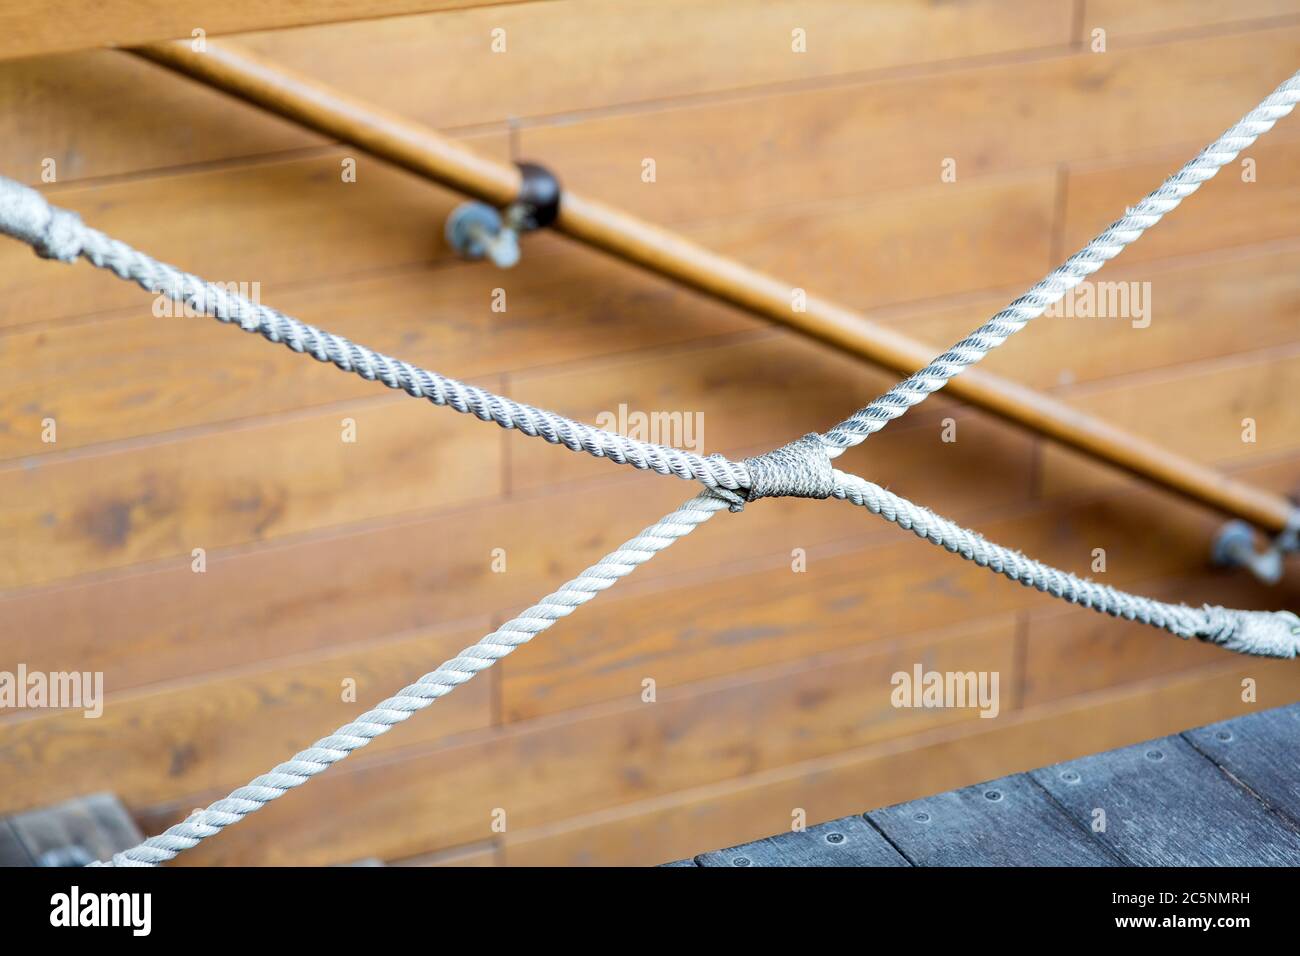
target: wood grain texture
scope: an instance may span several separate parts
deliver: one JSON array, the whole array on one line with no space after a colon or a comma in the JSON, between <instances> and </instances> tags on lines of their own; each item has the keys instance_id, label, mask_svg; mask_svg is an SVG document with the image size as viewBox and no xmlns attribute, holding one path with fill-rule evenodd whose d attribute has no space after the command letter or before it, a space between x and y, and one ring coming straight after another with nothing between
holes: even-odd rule
<instances>
[{"instance_id":1,"label":"wood grain texture","mask_svg":"<svg viewBox=\"0 0 1300 956\"><path fill-rule=\"evenodd\" d=\"M1190 730L1183 735L1186 740L1254 794L1275 812L1290 821L1293 826L1300 826L1300 757L1295 746L1297 732L1300 728L1300 704L1245 716L1234 721Z\"/></svg>"},{"instance_id":2,"label":"wood grain texture","mask_svg":"<svg viewBox=\"0 0 1300 956\"><path fill-rule=\"evenodd\" d=\"M689 484L617 469L426 406L203 319L155 318L152 296L84 266L57 267L7 243L0 256L0 668L104 670L110 705L99 723L52 712L0 715L0 748L23 807L118 784L150 833L239 784L451 652L449 633L472 640L686 499ZM448 701L180 862L339 863L374 857L431 864L656 864L785 832L798 808L812 825L1300 699L1294 666L1251 661L1052 602L837 502L768 501L714 521ZM900 3L853 11L832 3L608 4L556 0L260 33L241 40L340 87L447 130L493 157L540 156L570 184L682 228L691 239L845 301L938 350L956 341L1154 185L1294 69L1300 26L1271 3L1125 5L1060 3ZM894 379L553 236L531 236L514 272L453 260L441 244L442 219L458 198L360 154L358 183L339 181L346 150L116 51L0 62L0 171L36 184L45 157L57 162L51 197L145 249L216 280L260 282L261 301L383 350L585 418L627 408L704 413L704 450L749 455L831 422L886 389ZM1280 495L1300 490L1300 455L1286 403L1297 339L1297 127L1291 117L1251 151L1257 182L1230 167L1097 279L1151 283L1152 324L1045 317L989 360L989 366ZM1159 598L1265 608L1296 603L1294 568L1277 590L1204 568L1214 515L1082 465L942 395L844 457L844 465L1028 554ZM891 674L920 660L937 669L998 669L1003 679L1000 716L894 710L877 692ZM1095 15L1108 21L1109 53L1069 45ZM1228 426L1255 414L1260 441L1243 448ZM355 706L337 701L341 671L363 678ZM794 13L809 30L809 53L788 52ZM484 53L495 24L508 27L509 54ZM359 415L359 445L339 443L339 419ZM1240 702L1244 678L1258 681L1259 705ZM938 182L943 158L957 159L957 183ZM207 573L189 570L194 546L207 547ZM58 443L40 441L44 418L58 421ZM644 158L657 160L657 182L640 182ZM1107 571L1091 571L1092 549L1106 548ZM642 703L643 679L655 679L658 703Z\"/></svg>"},{"instance_id":3,"label":"wood grain texture","mask_svg":"<svg viewBox=\"0 0 1300 956\"><path fill-rule=\"evenodd\" d=\"M994 721L979 720L820 759L726 781L530 830L509 831L505 836L504 858L506 865L650 865L699 854L703 846L721 847L747 842L789 829L794 809L802 810L809 823L831 820L1012 773L1027 771L1064 752L1073 757L1134 743L1140 728L1161 728L1174 733L1210 712L1224 719L1285 703L1300 690L1293 667L1229 662L1188 674L1007 714ZM1247 706L1240 700L1241 680L1249 675L1261 681L1260 704Z\"/></svg>"},{"instance_id":4,"label":"wood grain texture","mask_svg":"<svg viewBox=\"0 0 1300 956\"><path fill-rule=\"evenodd\" d=\"M1300 859L1300 834L1272 813L1179 736L1166 738L1037 770L1031 774L1066 809L1080 826L1091 826L1104 813L1104 829L1094 830L1097 838L1130 865L1167 866L1295 865Z\"/></svg>"},{"instance_id":5,"label":"wood grain texture","mask_svg":"<svg viewBox=\"0 0 1300 956\"><path fill-rule=\"evenodd\" d=\"M1300 167L1300 124L1278 123L1276 139L1271 132L1222 170L1219 174L1123 254L1122 264L1126 270L1137 271L1137 264L1178 256L1296 237L1300 220L1300 185L1294 172ZM1075 251L1115 220L1125 206L1139 199L1194 155L1195 147L1155 152L1142 159L1072 165L1066 175L1062 235L1063 254ZM1096 277L1099 282L1111 277L1106 272Z\"/></svg>"},{"instance_id":6,"label":"wood grain texture","mask_svg":"<svg viewBox=\"0 0 1300 956\"><path fill-rule=\"evenodd\" d=\"M874 828L859 816L839 820L720 851L699 855L694 861L701 867L764 867L779 866L802 867L904 867L909 862Z\"/></svg>"},{"instance_id":7,"label":"wood grain texture","mask_svg":"<svg viewBox=\"0 0 1300 956\"><path fill-rule=\"evenodd\" d=\"M810 427L825 428L845 414L845 396L874 396L886 390L894 377L787 333L755 339L665 351L544 372L511 376L511 397L597 424L608 422L616 428L636 428L664 443L686 446L698 441L697 450L735 455L748 449L777 447ZM882 463L870 466L880 474L907 476L920 495L928 480L911 469L894 471L893 454L904 460L940 455L952 460L972 451L976 437L992 440L1009 481L1026 461L1026 447L1017 432L976 412L958 408L941 397L911 420L874 438ZM522 489L566 483L608 471L576 456L555 456L553 449L516 443L511 456L511 486ZM868 459L867 453L849 452L843 459L849 469ZM956 426L946 431L944 419L952 419Z\"/></svg>"},{"instance_id":8,"label":"wood grain texture","mask_svg":"<svg viewBox=\"0 0 1300 956\"><path fill-rule=\"evenodd\" d=\"M687 0L569 0L559 7L533 4L244 36L238 42L439 128L568 113L782 83L824 81L831 78L949 60L1014 54L1020 51L1063 48L1069 37L1071 4L1064 0L995 2L984 0L937 6L914 0L850 9L840 0L723 0L703 5ZM505 52L493 53L491 30L505 30ZM804 30L806 52L794 52L794 29Z\"/></svg>"},{"instance_id":9,"label":"wood grain texture","mask_svg":"<svg viewBox=\"0 0 1300 956\"><path fill-rule=\"evenodd\" d=\"M999 2L987 0L935 7L918 0L902 0L880 8L857 8L850 17L839 0L776 3L740 0L702 5L687 0L494 4L483 9L355 21L311 28L243 34L238 43L355 94L442 130L783 83L825 82L838 76L1041 48L1062 48L1069 38L1070 0ZM101 51L0 62L0 133L0 167L9 177L36 183L43 159L54 159L60 182L184 163L207 162L314 144L320 139L120 52ZM182 122L194 135L176 136L174 127L149 121L159 111ZM791 32L798 27L808 36L807 53L793 53ZM506 52L493 53L493 29L505 30Z\"/></svg>"},{"instance_id":10,"label":"wood grain texture","mask_svg":"<svg viewBox=\"0 0 1300 956\"><path fill-rule=\"evenodd\" d=\"M274 294L274 308L382 351L463 379L604 355L755 330L753 320L595 253L551 240L507 274L479 264L449 264L285 287ZM0 333L0 372L7 384L0 394L0 458L36 455L138 436L230 422L344 400L389 395L383 388L204 317L156 317L149 299L129 308L71 323L44 323ZM47 416L59 422L58 444L42 443L40 422ZM498 288L507 311L492 311ZM140 385L146 370L152 385Z\"/></svg>"},{"instance_id":11,"label":"wood grain texture","mask_svg":"<svg viewBox=\"0 0 1300 956\"><path fill-rule=\"evenodd\" d=\"M0 57L17 57L106 45L131 45L174 37L189 37L196 28L214 34L243 30L284 27L323 22L385 16L429 10L449 10L491 3L509 3L513 0L294 0L233 0L217 6L197 0L183 0L156 7L120 0L89 4L74 0L55 0L35 10L14 0L0 4Z\"/></svg>"},{"instance_id":12,"label":"wood grain texture","mask_svg":"<svg viewBox=\"0 0 1300 956\"><path fill-rule=\"evenodd\" d=\"M387 861L386 866L417 867L490 867L499 865L499 850L492 843L479 843L416 856Z\"/></svg>"},{"instance_id":13,"label":"wood grain texture","mask_svg":"<svg viewBox=\"0 0 1300 956\"><path fill-rule=\"evenodd\" d=\"M1135 433L1145 435L1189 456L1192 460L1219 465L1242 464L1290 455L1300 443L1300 414L1291 398L1300 378L1300 349L1290 346L1180 366L1148 375L1073 389L1064 397L1072 405L1109 420L1125 422ZM1066 449L1044 446L1040 488L1046 497L1065 497L1124 485L1129 480L1114 471L1080 460L1078 454Z\"/></svg>"},{"instance_id":14,"label":"wood grain texture","mask_svg":"<svg viewBox=\"0 0 1300 956\"><path fill-rule=\"evenodd\" d=\"M739 776L928 728L980 720L973 710L897 710L890 704L890 675L920 659L933 669L1013 671L1013 630L1004 623L931 637L908 646L856 651L661 696L655 704L632 701L575 713L565 720L531 722L448 747L408 749L375 761L359 755L301 791L315 807L323 799L337 809L326 818L302 801L275 803L183 859L188 863L293 861L306 864L356 858L358 846L369 846L382 858L492 837L493 810L504 810L508 832ZM146 825L161 823L159 816L145 815Z\"/></svg>"},{"instance_id":15,"label":"wood grain texture","mask_svg":"<svg viewBox=\"0 0 1300 956\"><path fill-rule=\"evenodd\" d=\"M427 404L401 396L204 434L138 451L128 447L88 458L74 454L0 468L0 541L0 588L21 588L109 568L168 558L189 566L197 549L215 549L374 518L447 507L501 492L501 433L460 416L439 414ZM421 482L410 481L410 472L423 476Z\"/></svg>"},{"instance_id":16,"label":"wood grain texture","mask_svg":"<svg viewBox=\"0 0 1300 956\"><path fill-rule=\"evenodd\" d=\"M1147 314L1110 315L1065 314L1041 316L1007 345L990 354L980 366L1036 388L1068 390L1069 386L1124 377L1161 368L1286 346L1295 342L1295 317L1300 308L1300 293L1292 277L1300 262L1300 249L1291 237L1278 242L1130 265L1123 257L1100 273L1098 282L1138 285L1126 287ZM980 322L1002 309L1024 290L1011 287L1001 294L969 295L945 301L901 305L885 313L887 323L906 327L910 334L941 349L959 340ZM1125 201L1116 194L1111 209Z\"/></svg>"},{"instance_id":17,"label":"wood grain texture","mask_svg":"<svg viewBox=\"0 0 1300 956\"><path fill-rule=\"evenodd\" d=\"M113 672L104 672L105 699L102 717L87 720L80 711L29 712L0 724L0 765L11 782L0 799L0 812L14 812L101 786L135 807L165 801L184 794L250 779L355 717L491 631L485 620L450 629L382 641L365 641L322 655L299 655L232 674L210 675L201 683L184 681L131 694L115 693ZM492 725L489 679L476 681L438 704L435 714L402 724L368 746L367 753L381 753L414 743L440 740Z\"/></svg>"},{"instance_id":18,"label":"wood grain texture","mask_svg":"<svg viewBox=\"0 0 1300 956\"><path fill-rule=\"evenodd\" d=\"M1045 605L1030 612L1026 622L1025 699L1027 705L1163 676L1204 666L1223 655L1219 648L1196 641L1179 641L1145 626L1116 620L1079 608ZM1205 570L1190 577L1167 581L1140 581L1130 586L1139 593L1167 601L1213 603L1230 607L1261 608L1297 606L1300 598L1293 580L1271 588L1245 576ZM1093 576L1101 581L1109 577L1109 573Z\"/></svg>"},{"instance_id":19,"label":"wood grain texture","mask_svg":"<svg viewBox=\"0 0 1300 956\"><path fill-rule=\"evenodd\" d=\"M1086 53L970 68L959 73L883 80L857 85L752 97L738 102L694 105L524 129L520 150L563 171L566 184L664 223L721 219L752 208L757 198L772 208L794 202L831 201L909 186L939 184L944 158L957 160L957 182L992 172L1116 159L1163 147L1181 146L1184 163L1294 71L1300 29L1290 26L1245 34L1183 40L1099 55ZM1164 166L1123 202L1131 203L1158 185L1172 169ZM656 181L642 182L642 160L656 161Z\"/></svg>"},{"instance_id":20,"label":"wood grain texture","mask_svg":"<svg viewBox=\"0 0 1300 956\"><path fill-rule=\"evenodd\" d=\"M243 284L249 296L271 304L282 284L449 260L441 225L457 200L449 193L376 161L357 156L357 180L344 183L341 163L354 153L335 149L312 158L206 170L147 180L49 190L50 201L79 213L92 225L170 264L197 272L210 282ZM0 328L121 308L135 308L140 316L154 314L155 296L87 264L55 265L40 259L21 243L9 242L0 247L0 293L6 298ZM266 242L249 242L250 235L266 237Z\"/></svg>"},{"instance_id":21,"label":"wood grain texture","mask_svg":"<svg viewBox=\"0 0 1300 956\"><path fill-rule=\"evenodd\" d=\"M760 841L664 865L673 866L747 866L896 865L903 859L913 866L1112 866L1121 861L1094 834L1106 833L1108 823L1101 808L1094 809L1090 827L1079 827L1031 775L1018 774L914 801L836 820L805 831L797 819L791 830ZM1180 735L1183 741L1197 735L1224 744L1239 736L1248 740L1249 761L1274 779L1281 778L1272 768L1290 754L1300 705L1254 713L1221 723L1212 731L1204 727ZM1212 828L1222 818L1231 831L1240 804L1230 800L1202 800L1202 794L1186 786L1201 781L1198 773L1147 774L1140 789L1163 788L1164 801L1195 805L1202 828ZM1131 753L1118 751L1093 755L1085 762L1092 772L1114 763L1122 768L1105 783L1110 791L1124 790ZM1239 856L1254 862L1267 862L1272 848L1247 840L1236 849ZM1067 786L1083 785L1082 772L1070 764L1057 775ZM1146 759L1158 763L1165 759L1164 741L1147 741ZM1126 821L1126 840L1141 841L1141 829ZM1295 789L1291 788L1288 803L1297 803ZM1227 774L1229 780L1241 787L1240 779Z\"/></svg>"},{"instance_id":22,"label":"wood grain texture","mask_svg":"<svg viewBox=\"0 0 1300 956\"><path fill-rule=\"evenodd\" d=\"M1083 25L1085 37L1095 27L1104 27L1110 36L1119 39L1193 28L1217 27L1294 14L1295 6L1287 0L1253 0L1227 5L1201 0L1153 0L1140 4L1127 3L1123 0L1087 0L1084 9Z\"/></svg>"},{"instance_id":23,"label":"wood grain texture","mask_svg":"<svg viewBox=\"0 0 1300 956\"><path fill-rule=\"evenodd\" d=\"M1020 774L870 812L866 816L914 866L1113 866L1118 862L1061 811L1029 777Z\"/></svg>"}]
</instances>

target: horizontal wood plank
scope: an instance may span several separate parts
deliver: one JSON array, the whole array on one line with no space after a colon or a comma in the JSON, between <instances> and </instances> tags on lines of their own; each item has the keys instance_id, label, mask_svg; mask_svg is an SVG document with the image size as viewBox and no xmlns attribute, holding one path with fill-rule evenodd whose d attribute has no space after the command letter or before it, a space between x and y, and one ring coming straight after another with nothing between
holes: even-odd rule
<instances>
[{"instance_id":1,"label":"horizontal wood plank","mask_svg":"<svg viewBox=\"0 0 1300 956\"><path fill-rule=\"evenodd\" d=\"M1123 256L1096 276L1093 292L1101 295L1106 311L1095 314L1084 311L1044 315L982 361L980 367L1033 387L1049 390L1237 354L1290 345L1296 341L1295 316L1300 308L1300 294L1292 277L1300 266L1300 247L1292 239L1221 252L1132 264ZM878 317L939 350L954 344L1025 291L1017 286L1000 294L965 296L943 302L908 304L891 309ZM1128 302L1128 311L1108 312L1112 294L1118 306ZM1110 283L1119 283L1122 291L1105 291Z\"/></svg>"},{"instance_id":2,"label":"horizontal wood plank","mask_svg":"<svg viewBox=\"0 0 1300 956\"><path fill-rule=\"evenodd\" d=\"M1300 45L1300 27L1284 26L1256 33L1191 39L1095 54L1089 52L973 68L961 72L755 97L738 102L712 103L524 129L520 150L560 170L570 186L662 221L676 223L725 218L753 209L757 196L767 206L855 197L870 191L941 183L944 159L956 160L957 182L992 172L1114 159L1179 145L1189 159L1292 73ZM1131 202L1157 186L1173 169L1165 168L1124 202ZM1297 122L1293 117L1269 137L1297 136ZM655 160L655 182L642 181L643 160ZM1161 108L1158 104L1194 103L1197 109Z\"/></svg>"},{"instance_id":3,"label":"horizontal wood plank","mask_svg":"<svg viewBox=\"0 0 1300 956\"><path fill-rule=\"evenodd\" d=\"M920 659L932 669L1014 671L1013 629L1006 623L956 632L928 644L857 652L684 694L584 714L560 723L544 722L500 732L476 743L371 761L359 755L349 774L346 764L303 789L335 808L325 815L298 800L296 813L288 800L274 803L215 840L185 855L185 863L210 865L235 861L309 864L356 858L361 845L383 858L492 837L493 811L503 811L507 832L761 770L932 727L979 719L972 710L898 710L891 705L890 676ZM145 815L150 827L162 820Z\"/></svg>"},{"instance_id":4,"label":"horizontal wood plank","mask_svg":"<svg viewBox=\"0 0 1300 956\"><path fill-rule=\"evenodd\" d=\"M1121 39L1198 28L1231 26L1257 20L1295 14L1295 5L1287 0L1247 0L1237 3L1223 4L1205 0L1152 0L1139 4L1128 3L1123 0L1087 0L1084 9L1083 24L1085 37L1097 27L1105 28L1108 37Z\"/></svg>"},{"instance_id":5,"label":"horizontal wood plank","mask_svg":"<svg viewBox=\"0 0 1300 956\"><path fill-rule=\"evenodd\" d=\"M235 284L246 295L271 305L282 284L453 260L443 236L443 222L458 200L452 193L382 163L341 149L315 156L96 185L59 187L47 192L51 202L78 212L91 225L167 263L191 271L214 283ZM0 244L0 293L5 299L0 328L130 307L139 315L154 315L156 296L84 262L66 265L38 258L20 242ZM356 182L343 182L343 159L357 158ZM505 149L503 137L474 141L488 151Z\"/></svg>"},{"instance_id":6,"label":"horizontal wood plank","mask_svg":"<svg viewBox=\"0 0 1300 956\"><path fill-rule=\"evenodd\" d=\"M777 552L766 567L700 582L672 579L641 592L614 593L569 621L565 630L502 663L502 704L506 719L524 719L599 700L629 698L640 693L643 679L653 678L661 689L715 674L857 644L868 644L959 619L1028 611L1025 701L1036 704L1203 666L1223 657L1222 649L1180 640L1150 627L1067 606L954 557L892 527L863 547L807 545L801 555ZM1168 600L1256 608L1288 607L1300 600L1300 583L1290 575L1280 587L1266 587L1244 575L1208 572L1205 568L1215 517L1147 490L1134 490L1113 498L1023 508L973 526L990 539L1077 574ZM1105 571L1095 570L1094 550L1105 551ZM1145 520L1149 530L1140 536L1131 529ZM970 473L975 465L954 465L955 473Z\"/></svg>"},{"instance_id":7,"label":"horizontal wood plank","mask_svg":"<svg viewBox=\"0 0 1300 956\"><path fill-rule=\"evenodd\" d=\"M1223 466L1290 456L1300 445L1300 410L1291 398L1300 384L1300 351L1295 347L1252 353L1071 391L1062 396L1070 405L1149 438L1196 461ZM1131 484L1132 479L1055 445L1044 445L1040 488L1046 497L1059 498Z\"/></svg>"},{"instance_id":8,"label":"horizontal wood plank","mask_svg":"<svg viewBox=\"0 0 1300 956\"><path fill-rule=\"evenodd\" d=\"M1006 714L994 721L973 721L913 738L865 748L637 803L528 830L509 830L503 840L506 865L653 865L789 830L795 810L812 824L1029 769L1064 755L1074 757L1132 743L1140 737L1277 706L1300 696L1300 678L1287 662L1229 662L1169 681L1152 681L1070 701ZM1240 681L1247 676L1259 679L1260 703L1242 703Z\"/></svg>"},{"instance_id":9,"label":"horizontal wood plank","mask_svg":"<svg viewBox=\"0 0 1300 956\"><path fill-rule=\"evenodd\" d=\"M517 268L506 273L480 264L463 264L289 286L261 296L265 304L377 350L462 379L757 329L753 319L576 245L551 241L527 255ZM147 300L134 307L81 321L12 329L0 336L0 459L41 454L137 436L234 421L338 401L387 395L384 388L205 317L154 316ZM41 441L45 418L58 422L58 444ZM575 298L570 290L580 287L591 292Z\"/></svg>"},{"instance_id":10,"label":"horizontal wood plank","mask_svg":"<svg viewBox=\"0 0 1300 956\"><path fill-rule=\"evenodd\" d=\"M189 571L197 549L211 550L370 519L441 508L501 493L502 435L496 428L402 396L351 405L143 447L123 447L87 458L76 453L0 467L0 588L24 588L95 571L170 558Z\"/></svg>"},{"instance_id":11,"label":"horizontal wood plank","mask_svg":"<svg viewBox=\"0 0 1300 956\"><path fill-rule=\"evenodd\" d=\"M1125 252L1119 262L1135 271L1138 263L1300 236L1300 141L1297 125L1283 122L1229 164ZM1119 217L1123 210L1140 199L1192 158L1196 148L1183 148L1119 162L1085 163L1070 168L1066 175L1061 254L1075 252ZM1096 277L1103 281L1110 278L1109 269ZM1233 310L1243 321L1247 313Z\"/></svg>"},{"instance_id":12,"label":"horizontal wood plank","mask_svg":"<svg viewBox=\"0 0 1300 956\"><path fill-rule=\"evenodd\" d=\"M454 630L430 632L382 642L358 642L345 652L309 658L298 656L270 666L132 694L115 693L112 672L104 674L105 697L100 717L88 720L80 711L31 712L0 722L0 766L11 783L0 798L0 813L24 809L100 787L137 806L253 778L428 672L491 630L486 619ZM414 743L434 741L491 725L491 678L476 680L436 705L432 714L402 724L368 746L367 753L381 753Z\"/></svg>"},{"instance_id":13,"label":"horizontal wood plank","mask_svg":"<svg viewBox=\"0 0 1300 956\"><path fill-rule=\"evenodd\" d=\"M232 41L376 104L442 129L609 108L642 108L649 102L782 83L815 83L845 75L1065 45L1070 27L1071 0L984 0L936 7L921 0L900 0L885 7L859 7L849 17L839 0L727 0L703 5L689 0L572 0L547 3L495 4L485 9L377 19L241 35ZM0 162L6 176L38 182L46 159L54 159L59 182L233 158L319 143L319 138L125 53L101 51L0 62L0 135ZM804 30L806 52L794 53L794 29ZM504 30L505 52L494 52L494 30ZM173 121L163 126L149 119L160 112Z\"/></svg>"},{"instance_id":14,"label":"horizontal wood plank","mask_svg":"<svg viewBox=\"0 0 1300 956\"><path fill-rule=\"evenodd\" d=\"M140 5L129 0L111 0L90 5L76 0L54 0L35 10L14 0L6 0L0 7L0 57L19 57L88 47L136 45L169 38L190 37L196 28L212 34L254 29L291 27L306 24L434 10L450 10L486 4L509 3L513 0L319 0L310 4L294 0L229 0L218 6L198 0L181 0L158 7Z\"/></svg>"}]
</instances>

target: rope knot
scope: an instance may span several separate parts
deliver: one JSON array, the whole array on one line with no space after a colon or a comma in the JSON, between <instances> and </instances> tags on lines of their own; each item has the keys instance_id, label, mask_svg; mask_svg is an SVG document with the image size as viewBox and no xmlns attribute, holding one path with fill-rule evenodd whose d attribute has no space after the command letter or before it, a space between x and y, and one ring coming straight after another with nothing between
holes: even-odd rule
<instances>
[{"instance_id":1,"label":"rope knot","mask_svg":"<svg viewBox=\"0 0 1300 956\"><path fill-rule=\"evenodd\" d=\"M70 262L74 261L81 251L84 227L79 216L73 212L51 206L40 192L0 176L0 230L31 245L40 257Z\"/></svg>"},{"instance_id":2,"label":"rope knot","mask_svg":"<svg viewBox=\"0 0 1300 956\"><path fill-rule=\"evenodd\" d=\"M1275 612L1235 610L1207 604L1204 608L1207 625L1196 634L1201 639L1240 653L1289 659L1300 656L1300 618L1288 611Z\"/></svg>"},{"instance_id":3,"label":"rope knot","mask_svg":"<svg viewBox=\"0 0 1300 956\"><path fill-rule=\"evenodd\" d=\"M833 468L824 442L818 433L809 433L801 438L764 454L743 460L751 479L749 488L736 491L718 491L730 503L732 512L742 511L745 503L768 497L796 497L822 499L829 498L834 490Z\"/></svg>"}]
</instances>

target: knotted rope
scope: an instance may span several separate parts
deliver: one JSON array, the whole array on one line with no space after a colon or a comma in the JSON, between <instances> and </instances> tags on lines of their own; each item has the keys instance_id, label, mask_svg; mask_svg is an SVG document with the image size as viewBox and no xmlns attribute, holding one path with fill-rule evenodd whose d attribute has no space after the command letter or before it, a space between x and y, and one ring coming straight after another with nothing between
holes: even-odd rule
<instances>
[{"instance_id":1,"label":"knotted rope","mask_svg":"<svg viewBox=\"0 0 1300 956\"><path fill-rule=\"evenodd\" d=\"M41 256L71 262L79 255L145 288L366 378L547 441L637 467L701 481L708 490L622 546L541 602L352 722L185 821L114 857L111 864L145 866L164 862L302 784L468 680L564 617L725 507L738 512L747 502L769 497L839 498L863 507L933 543L1022 584L1085 607L1254 655L1293 658L1300 654L1300 618L1289 612L1242 611L1207 605L1199 609L1133 595L1042 564L984 538L855 475L833 469L832 460L920 402L1004 341L1119 252L1293 108L1300 96L1299 72L1173 177L1027 293L922 370L823 435L812 433L771 452L739 462L631 440L485 391L378 353L252 302L152 258L85 225L74 213L51 206L39 193L0 176L0 230L27 243Z\"/></svg>"}]
</instances>

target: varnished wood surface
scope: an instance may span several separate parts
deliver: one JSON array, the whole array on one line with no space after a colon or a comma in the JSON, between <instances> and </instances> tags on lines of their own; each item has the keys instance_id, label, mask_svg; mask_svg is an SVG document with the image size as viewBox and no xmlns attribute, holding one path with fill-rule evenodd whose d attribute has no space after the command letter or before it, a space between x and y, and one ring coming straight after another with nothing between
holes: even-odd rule
<instances>
[{"instance_id":1,"label":"varnished wood surface","mask_svg":"<svg viewBox=\"0 0 1300 956\"><path fill-rule=\"evenodd\" d=\"M897 374L908 375L925 366L932 353L927 346L782 279L723 256L623 210L583 195L566 185L553 228L580 241L843 350ZM280 62L232 44L198 50L184 40L138 48L139 55L358 147L416 173L498 206L512 200L520 190L517 170L480 157L451 138L288 69ZM1019 384L997 378L982 370L969 370L946 384L948 393L1117 468L1139 476L1272 533L1282 533L1291 519L1292 506L1286 500L1238 482L1233 478ZM1006 244L1005 236L993 236L991 242Z\"/></svg>"},{"instance_id":2,"label":"varnished wood surface","mask_svg":"<svg viewBox=\"0 0 1300 956\"><path fill-rule=\"evenodd\" d=\"M10 815L100 790L117 790L146 833L174 822L335 727L550 590L692 494L687 483L622 470L391 393L207 319L154 315L154 298L90 267L51 264L0 243L0 669L103 670L107 699L99 722L53 710L0 711L1 810ZM335 864L369 857L449 865L656 864L781 833L800 807L811 825L1300 700L1295 664L1249 661L1059 603L974 567L840 502L768 501L714 521L445 701L179 862ZM938 350L993 313L1291 72L1300 46L1295 17L1271 4L1160 3L1159 17L1122 4L880 4L848 23L840 5L808 6L809 54L791 55L783 4L629 5L632 27L613 35L611 5L553 1L250 34L238 42L435 127L496 159L541 158L586 191L754 266L807 284ZM216 280L259 283L261 301L394 354L586 419L626 408L703 414L704 451L746 456L831 422L890 386L891 376L555 236L529 237L520 267L507 273L453 259L440 238L454 194L120 52L98 50L0 62L0 168L143 248ZM1152 324L1044 317L989 359L989 369L1280 496L1300 488L1294 417L1300 136L1283 123L1254 149L1255 183L1228 169L1098 277L1151 284ZM1164 599L1264 608L1297 606L1295 569L1274 589L1205 563L1217 516L1085 462L941 394L844 457L844 465L1039 559ZM891 708L889 676L915 665L1001 672L1000 716ZM509 28L509 55L484 54L495 16ZM1084 45L1094 12L1108 24L1108 53ZM554 69L557 34L572 44L571 72ZM958 158L957 183L937 181L942 157ZM460 62L497 71L481 88ZM644 157L658 159L657 182L640 181Z\"/></svg>"}]
</instances>

